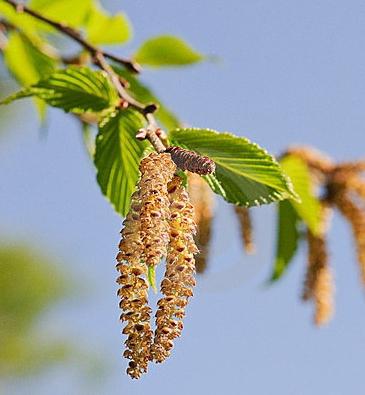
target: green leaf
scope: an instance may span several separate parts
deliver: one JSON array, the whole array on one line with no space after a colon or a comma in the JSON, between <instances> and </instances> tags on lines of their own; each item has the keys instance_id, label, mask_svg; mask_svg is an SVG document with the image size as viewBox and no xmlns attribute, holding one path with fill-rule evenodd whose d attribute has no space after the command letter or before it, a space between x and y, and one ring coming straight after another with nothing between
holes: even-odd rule
<instances>
[{"instance_id":1,"label":"green leaf","mask_svg":"<svg viewBox=\"0 0 365 395\"><path fill-rule=\"evenodd\" d=\"M277 237L277 244L276 257L273 272L271 278L271 282L278 280L286 271L290 263L296 252L298 245L299 234L298 227L299 220L298 215L289 201L283 201L278 203L278 214Z\"/></svg>"},{"instance_id":2,"label":"green leaf","mask_svg":"<svg viewBox=\"0 0 365 395\"><path fill-rule=\"evenodd\" d=\"M97 72L85 67L72 66L66 69L57 71L53 73L45 79L18 93L0 102L2 104L6 104L13 100L32 95L40 98L52 106L61 108L68 112L81 113L88 111L98 112L116 105L118 101L117 94L106 75L102 72Z\"/></svg>"},{"instance_id":3,"label":"green leaf","mask_svg":"<svg viewBox=\"0 0 365 395\"><path fill-rule=\"evenodd\" d=\"M36 31L38 23L36 19L26 14L16 12L13 7L9 4L0 1L0 13L1 17L5 19L13 25L15 26L23 32L27 34L27 36L37 39L39 39L39 36Z\"/></svg>"},{"instance_id":4,"label":"green leaf","mask_svg":"<svg viewBox=\"0 0 365 395\"><path fill-rule=\"evenodd\" d=\"M24 35L13 30L8 37L8 42L4 50L4 57L5 63L11 73L14 77L21 85L26 86L30 85L53 72L55 67L56 61L55 59L45 54L39 49Z\"/></svg>"},{"instance_id":5,"label":"green leaf","mask_svg":"<svg viewBox=\"0 0 365 395\"><path fill-rule=\"evenodd\" d=\"M139 177L139 163L146 147L147 143L136 140L135 135L138 130L144 126L144 118L134 110L128 109L126 110L114 112L108 119L99 126L99 132L96 139L96 148L94 161L97 169L97 180L103 193L111 203L117 212L124 216L127 214L130 206L130 199Z\"/></svg>"},{"instance_id":6,"label":"green leaf","mask_svg":"<svg viewBox=\"0 0 365 395\"><path fill-rule=\"evenodd\" d=\"M78 27L84 24L85 21L92 4L92 0L72 0L31 0L29 4L30 8L39 12L43 15L57 21L65 24L72 27ZM49 31L49 26L43 24L40 25Z\"/></svg>"},{"instance_id":7,"label":"green leaf","mask_svg":"<svg viewBox=\"0 0 365 395\"><path fill-rule=\"evenodd\" d=\"M180 66L193 64L202 61L204 57L181 39L174 36L164 35L149 39L143 43L141 47L137 51L134 56L135 60L140 63L145 65L157 67L166 66Z\"/></svg>"},{"instance_id":8,"label":"green leaf","mask_svg":"<svg viewBox=\"0 0 365 395\"><path fill-rule=\"evenodd\" d=\"M104 44L118 44L126 42L131 38L132 32L130 24L125 14L121 13L118 13L114 15L110 15L99 5L93 5L89 13L87 20L86 29L87 39L95 45Z\"/></svg>"},{"instance_id":9,"label":"green leaf","mask_svg":"<svg viewBox=\"0 0 365 395\"><path fill-rule=\"evenodd\" d=\"M228 133L220 133L206 129L178 129L170 132L170 138L173 144L195 151L212 159L216 164L216 171L214 175L210 175L205 177L214 192L223 196L228 202L249 207L272 202L289 198L296 198L291 182L283 172L279 164L264 149L244 138L238 137Z\"/></svg>"},{"instance_id":10,"label":"green leaf","mask_svg":"<svg viewBox=\"0 0 365 395\"><path fill-rule=\"evenodd\" d=\"M319 201L313 192L313 188L311 176L308 167L304 161L297 157L293 156L285 156L280 162L281 165L286 174L290 177L295 189L301 200L301 203L291 199L291 203L299 216L314 234L318 233L320 225L320 213L321 207Z\"/></svg>"},{"instance_id":11,"label":"green leaf","mask_svg":"<svg viewBox=\"0 0 365 395\"><path fill-rule=\"evenodd\" d=\"M9 71L20 85L27 86L36 82L53 72L56 66L56 59L43 53L28 37L23 34L15 31L9 33L7 45L4 49L4 60ZM36 103L42 119L45 108L44 103L37 101Z\"/></svg>"},{"instance_id":12,"label":"green leaf","mask_svg":"<svg viewBox=\"0 0 365 395\"><path fill-rule=\"evenodd\" d=\"M114 67L115 71L124 79L128 82L129 86L128 90L131 95L137 100L145 104L154 103L158 105L159 107L155 114L155 116L162 125L168 129L178 128L180 126L180 122L174 113L171 112L155 95L150 88L143 84L140 80L135 77L129 72L118 67Z\"/></svg>"}]
</instances>

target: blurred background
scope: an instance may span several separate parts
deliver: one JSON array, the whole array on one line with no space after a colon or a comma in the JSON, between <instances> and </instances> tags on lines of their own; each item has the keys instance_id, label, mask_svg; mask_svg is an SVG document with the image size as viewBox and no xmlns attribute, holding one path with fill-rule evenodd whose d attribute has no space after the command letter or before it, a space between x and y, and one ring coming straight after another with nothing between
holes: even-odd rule
<instances>
[{"instance_id":1,"label":"blurred background","mask_svg":"<svg viewBox=\"0 0 365 395\"><path fill-rule=\"evenodd\" d=\"M275 250L275 205L253 209L257 254L247 257L241 248L238 225L231 209L221 199L217 200L211 256L207 272L198 278L198 285L188 309L183 336L177 341L171 357L163 365L151 365L149 373L137 382L126 376L117 296L115 261L121 221L101 194L95 180L95 172L83 145L78 123L58 110L51 110L45 125L41 129L32 102L23 101L0 109L0 394L170 394L201 393L306 395L319 394L363 394L363 365L365 357L365 296L361 286L349 227L339 216L335 216L330 237L331 260L336 276L336 317L328 326L319 330L312 325L312 307L300 303L299 297L305 269L305 251L300 251L286 276L272 287L267 286ZM234 0L228 1L134 1L102 1L109 11L125 10L134 26L134 40L120 51L127 56L147 37L164 33L180 35L200 51L217 59L186 69L155 71L145 70L143 78L182 119L194 126L232 132L249 138L278 155L290 144L303 143L315 146L340 161L365 157L365 3L361 1ZM16 88L2 73L1 98Z\"/></svg>"}]
</instances>

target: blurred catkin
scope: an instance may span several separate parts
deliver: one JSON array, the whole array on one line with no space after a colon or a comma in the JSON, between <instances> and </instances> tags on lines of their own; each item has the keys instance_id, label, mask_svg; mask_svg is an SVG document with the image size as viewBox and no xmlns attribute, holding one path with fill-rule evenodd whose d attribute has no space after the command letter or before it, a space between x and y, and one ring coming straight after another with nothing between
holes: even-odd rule
<instances>
[{"instance_id":1,"label":"blurred catkin","mask_svg":"<svg viewBox=\"0 0 365 395\"><path fill-rule=\"evenodd\" d=\"M161 284L161 291L164 296L158 301L158 309L156 313L156 328L154 340L151 351L153 360L157 362L163 362L170 354L173 344L175 338L180 336L183 326L182 320L185 315L185 308L188 302L189 297L193 295L192 289L195 285L195 269L194 254L198 251L194 241L194 235L196 228L194 220L194 210L187 193L182 184L180 177L175 176L168 186L170 205L170 239L166 263L166 269L164 278Z\"/></svg>"},{"instance_id":2,"label":"blurred catkin","mask_svg":"<svg viewBox=\"0 0 365 395\"><path fill-rule=\"evenodd\" d=\"M365 200L365 180L363 180L360 176L356 175L352 175L347 178L346 186L349 191L355 192L358 196L364 200Z\"/></svg>"},{"instance_id":3,"label":"blurred catkin","mask_svg":"<svg viewBox=\"0 0 365 395\"><path fill-rule=\"evenodd\" d=\"M194 219L197 226L197 231L195 237L195 241L200 253L195 258L196 269L198 273L202 273L206 270L209 257L209 250L211 237L214 203L214 197L210 188L204 180L198 174L189 173L188 182L189 194L191 202L194 207Z\"/></svg>"},{"instance_id":4,"label":"blurred catkin","mask_svg":"<svg viewBox=\"0 0 365 395\"><path fill-rule=\"evenodd\" d=\"M118 291L118 295L121 299L120 304L122 311L121 320L127 322L122 332L128 336L125 343L126 349L123 355L130 360L127 372L132 378L138 378L147 370L152 340L152 332L150 324L150 318L151 310L148 305L148 285L145 278L147 274L147 268L141 259L142 246L140 230L140 217L141 205L138 191L132 196L131 209L123 223L124 227L121 233L122 237L119 247L119 252L117 256L117 269L120 274L116 282L121 286Z\"/></svg>"},{"instance_id":5,"label":"blurred catkin","mask_svg":"<svg viewBox=\"0 0 365 395\"><path fill-rule=\"evenodd\" d=\"M360 208L357 204L353 202L349 196L349 194L344 191L337 193L334 197L335 204L343 215L349 222L352 228L353 235L356 243L357 255L358 261L360 268L362 282L365 286L365 211Z\"/></svg>"},{"instance_id":6,"label":"blurred catkin","mask_svg":"<svg viewBox=\"0 0 365 395\"><path fill-rule=\"evenodd\" d=\"M142 254L146 264L153 267L159 263L162 257L166 255L169 238L169 227L168 223L169 213L169 199L167 189L167 184L172 178L176 169L176 165L172 162L170 154L164 153L160 154L152 153L142 160L140 166L141 178L139 183L141 203L142 207L140 216L141 226L141 234L143 253Z\"/></svg>"},{"instance_id":7,"label":"blurred catkin","mask_svg":"<svg viewBox=\"0 0 365 395\"><path fill-rule=\"evenodd\" d=\"M334 309L334 287L331 269L329 266L329 257L326 236L328 229L331 212L330 206L326 203L322 201L321 228L318 235L314 235L310 230L307 231L308 251L307 271L302 296L303 300L307 300L312 299L315 305L314 323L319 326L326 324L330 320L333 315Z\"/></svg>"},{"instance_id":8,"label":"blurred catkin","mask_svg":"<svg viewBox=\"0 0 365 395\"><path fill-rule=\"evenodd\" d=\"M255 252L255 246L253 240L253 232L251 216L248 208L245 207L235 206L234 209L239 222L240 229L243 246L245 250L249 255Z\"/></svg>"}]
</instances>

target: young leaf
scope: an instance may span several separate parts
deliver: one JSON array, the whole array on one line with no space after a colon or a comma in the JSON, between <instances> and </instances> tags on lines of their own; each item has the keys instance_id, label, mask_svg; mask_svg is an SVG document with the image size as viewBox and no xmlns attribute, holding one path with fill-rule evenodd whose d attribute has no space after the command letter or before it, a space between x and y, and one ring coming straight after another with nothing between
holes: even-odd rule
<instances>
[{"instance_id":1,"label":"young leaf","mask_svg":"<svg viewBox=\"0 0 365 395\"><path fill-rule=\"evenodd\" d=\"M88 111L98 112L116 105L118 100L117 94L107 78L103 72L97 72L85 67L72 66L66 69L56 71L45 79L20 92L1 102L2 104L6 104L13 100L29 96L35 96L45 101L52 106L61 108L68 112L81 113Z\"/></svg>"},{"instance_id":2,"label":"young leaf","mask_svg":"<svg viewBox=\"0 0 365 395\"><path fill-rule=\"evenodd\" d=\"M271 282L278 280L286 271L297 250L299 237L298 226L299 219L297 214L293 207L289 201L283 201L278 203L278 214L277 237L277 241L276 258L271 278Z\"/></svg>"},{"instance_id":3,"label":"young leaf","mask_svg":"<svg viewBox=\"0 0 365 395\"><path fill-rule=\"evenodd\" d=\"M173 144L195 151L212 159L216 164L216 173L205 177L213 191L223 196L228 202L249 207L289 198L297 198L290 181L274 158L263 149L245 138L238 137L228 133L220 133L205 129L178 129L171 132L169 136Z\"/></svg>"},{"instance_id":4,"label":"young leaf","mask_svg":"<svg viewBox=\"0 0 365 395\"><path fill-rule=\"evenodd\" d=\"M1 1L0 4L0 16L13 25L18 27L24 33L29 37L36 39L40 38L36 31L37 27L37 20L30 16L24 13L20 13L15 10L14 7L9 4L5 3Z\"/></svg>"},{"instance_id":5,"label":"young leaf","mask_svg":"<svg viewBox=\"0 0 365 395\"><path fill-rule=\"evenodd\" d=\"M134 110L128 109L127 110L115 112L112 116L99 126L99 132L96 139L96 148L94 161L97 169L97 180L103 193L111 203L117 212L124 216L127 214L130 206L130 198L135 188L139 175L139 163L146 147L147 143L136 140L135 137L137 130L144 126L144 118Z\"/></svg>"},{"instance_id":6,"label":"young leaf","mask_svg":"<svg viewBox=\"0 0 365 395\"><path fill-rule=\"evenodd\" d=\"M134 56L135 60L140 63L145 65L157 67L166 66L181 66L196 63L202 61L204 57L192 48L180 38L173 36L165 35L152 38L144 42L140 48L139 48Z\"/></svg>"},{"instance_id":7,"label":"young leaf","mask_svg":"<svg viewBox=\"0 0 365 395\"><path fill-rule=\"evenodd\" d=\"M129 72L118 67L114 67L115 71L124 79L128 82L129 86L128 90L135 99L143 103L154 103L158 105L158 109L155 114L157 119L162 125L168 129L172 129L180 127L180 122L176 116L159 100L151 90L138 79Z\"/></svg>"},{"instance_id":8,"label":"young leaf","mask_svg":"<svg viewBox=\"0 0 365 395\"><path fill-rule=\"evenodd\" d=\"M92 4L92 0L72 0L32 0L28 3L30 8L39 12L43 15L57 21L67 24L68 26L77 27L81 26L84 23ZM51 28L47 25L41 22L40 26L46 30Z\"/></svg>"},{"instance_id":9,"label":"young leaf","mask_svg":"<svg viewBox=\"0 0 365 395\"><path fill-rule=\"evenodd\" d=\"M45 54L36 46L23 34L16 31L13 31L9 33L7 45L4 49L4 60L9 71L20 85L27 86L34 83L48 75L54 71L56 64L56 59ZM44 103L37 101L38 108L41 114L43 114L44 108Z\"/></svg>"},{"instance_id":10,"label":"young leaf","mask_svg":"<svg viewBox=\"0 0 365 395\"><path fill-rule=\"evenodd\" d=\"M95 45L104 44L119 44L128 41L131 37L132 33L130 24L124 13L118 13L114 15L110 15L98 5L93 5L88 15L86 26L87 39Z\"/></svg>"},{"instance_id":11,"label":"young leaf","mask_svg":"<svg viewBox=\"0 0 365 395\"><path fill-rule=\"evenodd\" d=\"M290 178L293 183L295 190L301 199L301 203L294 200L290 201L299 216L306 224L311 231L315 234L318 232L320 224L320 203L313 193L313 189L312 182L308 167L304 161L297 157L293 156L285 156L280 162L283 169Z\"/></svg>"},{"instance_id":12,"label":"young leaf","mask_svg":"<svg viewBox=\"0 0 365 395\"><path fill-rule=\"evenodd\" d=\"M38 81L43 77L51 73L54 69L56 62L56 60L40 51L25 35L15 31L9 32L7 45L4 49L4 60L6 65L13 76L21 85L26 86L30 85Z\"/></svg>"}]
</instances>

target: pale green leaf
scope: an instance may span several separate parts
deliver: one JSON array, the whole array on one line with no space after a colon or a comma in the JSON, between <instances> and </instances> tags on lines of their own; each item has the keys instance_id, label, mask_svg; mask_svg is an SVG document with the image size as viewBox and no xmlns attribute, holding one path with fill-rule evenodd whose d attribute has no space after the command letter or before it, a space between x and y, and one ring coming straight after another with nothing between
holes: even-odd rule
<instances>
[{"instance_id":1,"label":"pale green leaf","mask_svg":"<svg viewBox=\"0 0 365 395\"><path fill-rule=\"evenodd\" d=\"M26 86L30 85L38 81L53 72L56 63L55 59L43 53L24 35L15 31L9 32L7 45L4 49L4 57L5 63L11 73L14 77L21 85Z\"/></svg>"},{"instance_id":2,"label":"pale green leaf","mask_svg":"<svg viewBox=\"0 0 365 395\"><path fill-rule=\"evenodd\" d=\"M283 172L279 164L264 149L244 138L238 137L228 133L220 133L206 129L178 129L170 132L170 138L173 144L195 151L212 159L216 164L216 173L205 177L213 191L223 196L228 202L249 207L272 202L289 198L296 198L291 182Z\"/></svg>"},{"instance_id":3,"label":"pale green leaf","mask_svg":"<svg viewBox=\"0 0 365 395\"><path fill-rule=\"evenodd\" d=\"M121 13L110 15L98 5L93 5L88 15L86 26L86 31L87 39L94 44L120 44L126 42L131 38L132 32L131 26L125 14Z\"/></svg>"},{"instance_id":4,"label":"pale green leaf","mask_svg":"<svg viewBox=\"0 0 365 395\"><path fill-rule=\"evenodd\" d=\"M0 0L0 16L10 23L15 26L23 32L27 34L27 36L31 37L35 39L39 39L39 36L36 31L38 24L36 19L24 13L20 13L15 11L15 10L11 5L4 2Z\"/></svg>"},{"instance_id":5,"label":"pale green leaf","mask_svg":"<svg viewBox=\"0 0 365 395\"><path fill-rule=\"evenodd\" d=\"M158 109L155 114L155 116L162 125L168 129L178 128L180 126L180 122L175 114L170 111L155 95L150 88L149 88L143 83L129 72L120 68L115 67L115 71L124 79L129 83L128 92L137 100L142 103L147 104L153 103L158 105Z\"/></svg>"},{"instance_id":6,"label":"pale green leaf","mask_svg":"<svg viewBox=\"0 0 365 395\"><path fill-rule=\"evenodd\" d=\"M72 27L78 27L84 24L93 2L92 0L31 0L29 3L29 7L41 13L45 16L52 19L65 24ZM40 25L47 30L49 30L49 26L42 24Z\"/></svg>"},{"instance_id":7,"label":"pale green leaf","mask_svg":"<svg viewBox=\"0 0 365 395\"><path fill-rule=\"evenodd\" d=\"M37 97L43 100L52 106L61 108L68 112L81 113L88 111L97 112L107 109L116 105L118 100L117 93L109 81L108 77L102 71L94 71L86 67L72 66L66 69L56 71L45 79L40 81L29 88L4 100L1 104L8 103L12 100L32 95Z\"/></svg>"},{"instance_id":8,"label":"pale green leaf","mask_svg":"<svg viewBox=\"0 0 365 395\"><path fill-rule=\"evenodd\" d=\"M277 241L276 253L276 257L273 270L271 277L271 282L278 280L286 271L290 263L296 252L298 245L299 234L298 227L299 219L297 214L290 202L287 200L285 201L279 202L278 207Z\"/></svg>"},{"instance_id":9,"label":"pale green leaf","mask_svg":"<svg viewBox=\"0 0 365 395\"><path fill-rule=\"evenodd\" d=\"M118 111L112 114L109 119L102 123L99 128L99 132L96 139L96 148L94 161L97 169L97 180L103 193L111 203L117 212L124 216L127 214L130 206L130 199L139 177L139 164L147 144L146 142L138 141L135 137L137 131L144 126L144 120L142 116L134 110L128 109L129 110Z\"/></svg>"},{"instance_id":10,"label":"pale green leaf","mask_svg":"<svg viewBox=\"0 0 365 395\"><path fill-rule=\"evenodd\" d=\"M9 71L20 85L27 86L32 84L43 78L53 72L56 66L56 59L47 55L43 52L29 39L23 34L13 30L8 36L8 41L6 46L4 49L4 61ZM37 101L36 103L42 119L45 108L44 103Z\"/></svg>"},{"instance_id":11,"label":"pale green leaf","mask_svg":"<svg viewBox=\"0 0 365 395\"><path fill-rule=\"evenodd\" d=\"M164 35L149 39L143 43L141 47L137 51L134 56L134 59L138 62L145 65L158 67L165 66L179 66L188 65L202 61L204 57L192 48L184 41L177 37L168 35Z\"/></svg>"},{"instance_id":12,"label":"pale green leaf","mask_svg":"<svg viewBox=\"0 0 365 395\"><path fill-rule=\"evenodd\" d=\"M300 202L291 199L291 203L297 212L299 216L305 223L311 231L315 234L318 232L320 225L320 202L314 194L311 176L308 167L304 161L297 157L293 156L285 156L280 162L281 165L286 174L290 177L295 189L301 200Z\"/></svg>"}]
</instances>

